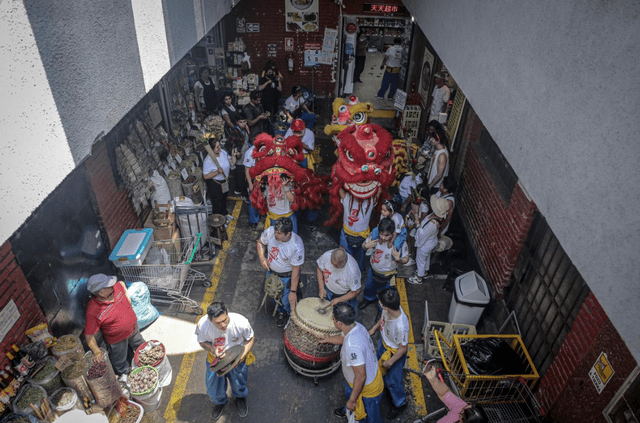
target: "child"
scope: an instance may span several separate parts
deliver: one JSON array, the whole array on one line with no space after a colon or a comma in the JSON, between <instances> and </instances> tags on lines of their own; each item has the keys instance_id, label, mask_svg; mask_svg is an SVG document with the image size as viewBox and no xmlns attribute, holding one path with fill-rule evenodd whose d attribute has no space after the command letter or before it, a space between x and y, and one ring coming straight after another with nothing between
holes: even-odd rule
<instances>
[{"instance_id":1,"label":"child","mask_svg":"<svg viewBox=\"0 0 640 423\"><path fill-rule=\"evenodd\" d=\"M417 267L416 274L406 281L410 283L418 285L422 284L423 278L427 276L430 265L430 255L438 244L438 233L441 226L441 221L445 218L449 208L449 202L445 199L433 195L430 201L431 207L434 212L426 217L420 224L417 230L415 238L416 256Z\"/></svg>"},{"instance_id":2,"label":"child","mask_svg":"<svg viewBox=\"0 0 640 423\"><path fill-rule=\"evenodd\" d=\"M381 208L381 212L382 218L389 218L395 223L395 229L392 238L388 243L388 247L394 246L396 250L400 250L405 242L407 235L407 231L403 217L399 214L395 213L393 203L386 199ZM377 227L372 230L371 235L371 240L377 240L379 236L378 228Z\"/></svg>"},{"instance_id":3,"label":"child","mask_svg":"<svg viewBox=\"0 0 640 423\"><path fill-rule=\"evenodd\" d=\"M422 177L419 173L414 170L414 172L407 173L400 182L398 194L394 197L394 201L401 204L400 212L404 213L409 206L411 201L411 194L413 190L423 183Z\"/></svg>"}]
</instances>

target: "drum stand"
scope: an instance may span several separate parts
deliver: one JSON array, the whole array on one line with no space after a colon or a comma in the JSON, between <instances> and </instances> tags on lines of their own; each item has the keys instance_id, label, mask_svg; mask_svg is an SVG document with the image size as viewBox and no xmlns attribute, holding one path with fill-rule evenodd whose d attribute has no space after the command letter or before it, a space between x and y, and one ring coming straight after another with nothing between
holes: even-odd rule
<instances>
[{"instance_id":1,"label":"drum stand","mask_svg":"<svg viewBox=\"0 0 640 423\"><path fill-rule=\"evenodd\" d=\"M301 366L294 362L289 355L287 348L284 348L285 358L286 356L287 360L296 374L308 377L312 377L315 385L318 385L318 378L329 375L337 370L341 365L341 360L338 358L335 362L330 363L328 367L321 369L309 369Z\"/></svg>"}]
</instances>

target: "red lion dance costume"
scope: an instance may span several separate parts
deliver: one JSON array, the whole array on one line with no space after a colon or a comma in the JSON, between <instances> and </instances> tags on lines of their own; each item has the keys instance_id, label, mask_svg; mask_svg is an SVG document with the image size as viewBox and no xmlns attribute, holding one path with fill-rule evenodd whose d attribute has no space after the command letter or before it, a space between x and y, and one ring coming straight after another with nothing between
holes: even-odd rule
<instances>
[{"instance_id":1,"label":"red lion dance costume","mask_svg":"<svg viewBox=\"0 0 640 423\"><path fill-rule=\"evenodd\" d=\"M262 133L256 137L253 144L255 148L253 156L256 161L255 166L250 169L249 173L254 182L255 188L252 192L250 197L253 207L261 214L267 214L268 210L267 202L262 189L267 183L274 192L279 193L283 190L282 175L288 177L292 182L295 200L291 207L293 211L300 209L319 209L323 203L323 195L327 190L326 181L315 174L312 170L301 167L300 163L304 158L302 142L298 136L290 136L285 139L281 136L272 137L268 134Z\"/></svg>"},{"instance_id":2,"label":"red lion dance costume","mask_svg":"<svg viewBox=\"0 0 640 423\"><path fill-rule=\"evenodd\" d=\"M391 135L380 126L373 124L366 124L359 126L353 125L341 131L336 138L338 150L338 158L332 169L332 184L330 190L331 218L325 225L336 224L343 214L343 207L339 192L341 187L350 194L353 200L361 203L380 195L378 204L389 197L387 189L393 182L395 175L394 158Z\"/></svg>"}]
</instances>

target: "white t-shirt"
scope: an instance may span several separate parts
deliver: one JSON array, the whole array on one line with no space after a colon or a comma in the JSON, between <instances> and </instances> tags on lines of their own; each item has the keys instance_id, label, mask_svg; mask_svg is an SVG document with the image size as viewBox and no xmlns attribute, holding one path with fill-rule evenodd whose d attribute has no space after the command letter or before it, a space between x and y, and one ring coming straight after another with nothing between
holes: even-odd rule
<instances>
[{"instance_id":1,"label":"white t-shirt","mask_svg":"<svg viewBox=\"0 0 640 423\"><path fill-rule=\"evenodd\" d=\"M254 332L248 320L244 316L229 311L228 315L230 320L225 332L221 331L210 321L207 314L200 318L197 324L195 332L198 342L212 343L214 347L223 346L225 351L236 345L243 345L248 341L254 337Z\"/></svg>"},{"instance_id":2,"label":"white t-shirt","mask_svg":"<svg viewBox=\"0 0 640 423\"><path fill-rule=\"evenodd\" d=\"M271 226L263 232L260 238L260 242L267 246L267 257L270 269L278 273L286 273L291 271L293 266L301 266L304 262L304 247L302 239L296 234L292 232L290 240L286 242L281 242L275 239L275 228Z\"/></svg>"},{"instance_id":3,"label":"white t-shirt","mask_svg":"<svg viewBox=\"0 0 640 423\"><path fill-rule=\"evenodd\" d=\"M424 213L428 213L429 211L429 207L426 202L421 202L419 206L419 212L418 217L422 215Z\"/></svg>"},{"instance_id":4,"label":"white t-shirt","mask_svg":"<svg viewBox=\"0 0 640 423\"><path fill-rule=\"evenodd\" d=\"M351 367L365 365L366 376L365 386L373 382L377 374L378 368L378 364L373 343L365 327L361 324L356 322L354 327L344 336L344 341L341 350L341 361L343 374L348 383L354 384L354 373Z\"/></svg>"},{"instance_id":5,"label":"white t-shirt","mask_svg":"<svg viewBox=\"0 0 640 423\"><path fill-rule=\"evenodd\" d=\"M305 128L305 132L302 138L302 143L310 150L314 150L315 146L315 136L313 132L307 128ZM286 138L293 135L293 132L290 127L285 134L285 138Z\"/></svg>"},{"instance_id":6,"label":"white t-shirt","mask_svg":"<svg viewBox=\"0 0 640 423\"><path fill-rule=\"evenodd\" d=\"M389 248L386 242L382 243L378 240L370 259L372 269L376 272L383 274L391 272L397 269L398 264L394 259L392 255L393 246ZM401 259L409 255L408 247L405 241L400 251L400 257ZM367 242L371 240L368 236Z\"/></svg>"},{"instance_id":7,"label":"white t-shirt","mask_svg":"<svg viewBox=\"0 0 640 423\"><path fill-rule=\"evenodd\" d=\"M304 99L302 95L298 100L294 99L293 95L288 98L287 99L284 104L284 108L288 110L290 113L294 113L297 109L301 107L304 102Z\"/></svg>"},{"instance_id":8,"label":"white t-shirt","mask_svg":"<svg viewBox=\"0 0 640 423\"><path fill-rule=\"evenodd\" d=\"M403 178L399 186L399 192L400 196L404 199L408 198L411 194L411 189L416 187L422 183L422 178L419 174L414 176L408 175Z\"/></svg>"},{"instance_id":9,"label":"white t-shirt","mask_svg":"<svg viewBox=\"0 0 640 423\"><path fill-rule=\"evenodd\" d=\"M251 146L246 152L244 156L243 165L247 168L251 168L255 166L255 160L252 156L253 152L255 148L254 146Z\"/></svg>"},{"instance_id":10,"label":"white t-shirt","mask_svg":"<svg viewBox=\"0 0 640 423\"><path fill-rule=\"evenodd\" d=\"M286 193L291 191L291 187L283 188L281 197L277 197L276 195L272 193L268 184L267 184L264 195L267 201L267 205L270 212L277 215L282 215L287 214L291 212L291 204L287 198Z\"/></svg>"},{"instance_id":11,"label":"white t-shirt","mask_svg":"<svg viewBox=\"0 0 640 423\"><path fill-rule=\"evenodd\" d=\"M445 84L440 88L436 85L433 90L432 94L433 100L430 112L430 115L434 116L435 115L439 115L441 112L444 104L448 102L450 98L450 91L449 87Z\"/></svg>"},{"instance_id":12,"label":"white t-shirt","mask_svg":"<svg viewBox=\"0 0 640 423\"><path fill-rule=\"evenodd\" d=\"M214 179L220 181L224 181L229 175L230 167L229 154L225 150L221 150L220 156L216 158L222 169L224 176L220 174L215 176ZM208 153L203 163L203 175L205 175L218 170L218 168L212 159Z\"/></svg>"},{"instance_id":13,"label":"white t-shirt","mask_svg":"<svg viewBox=\"0 0 640 423\"><path fill-rule=\"evenodd\" d=\"M392 217L390 218L394 221L395 227L395 233L400 234L404 225L404 220L402 216L398 213L394 213Z\"/></svg>"},{"instance_id":14,"label":"white t-shirt","mask_svg":"<svg viewBox=\"0 0 640 423\"><path fill-rule=\"evenodd\" d=\"M385 53L388 57L386 65L393 68L401 66L402 62L402 51L403 49L401 45L394 45L389 47Z\"/></svg>"},{"instance_id":15,"label":"white t-shirt","mask_svg":"<svg viewBox=\"0 0 640 423\"><path fill-rule=\"evenodd\" d=\"M326 288L336 295L342 295L350 291L356 291L360 289L361 285L361 273L356 261L351 255L347 253L347 262L343 268L335 268L331 263L331 256L333 249L321 255L317 262L318 267L323 273Z\"/></svg>"},{"instance_id":16,"label":"white t-shirt","mask_svg":"<svg viewBox=\"0 0 640 423\"><path fill-rule=\"evenodd\" d=\"M445 176L448 176L450 159L449 161L449 154L446 147L436 151L432 159L431 170L430 169L429 179L428 183L430 184L435 178L438 173L438 159L443 153L446 157L446 161L445 168L443 174L438 183L433 186L439 188Z\"/></svg>"},{"instance_id":17,"label":"white t-shirt","mask_svg":"<svg viewBox=\"0 0 640 423\"><path fill-rule=\"evenodd\" d=\"M434 249L438 241L438 229L436 225L433 221L428 220L436 215L430 214L422 221L420 226L417 230L415 240L415 246L418 248L425 246L427 248L432 245Z\"/></svg>"},{"instance_id":18,"label":"white t-shirt","mask_svg":"<svg viewBox=\"0 0 640 423\"><path fill-rule=\"evenodd\" d=\"M373 209L375 205L372 199L365 200L360 202L352 198L351 194L347 192L345 196L341 201L344 209L343 214L343 224L352 231L357 233L365 231L369 226L369 222Z\"/></svg>"},{"instance_id":19,"label":"white t-shirt","mask_svg":"<svg viewBox=\"0 0 640 423\"><path fill-rule=\"evenodd\" d=\"M382 310L382 319L380 329L383 340L388 347L396 349L402 346L408 345L409 329L409 324L408 319L402 308L400 308L401 315L395 319L390 319L386 310Z\"/></svg>"}]
</instances>

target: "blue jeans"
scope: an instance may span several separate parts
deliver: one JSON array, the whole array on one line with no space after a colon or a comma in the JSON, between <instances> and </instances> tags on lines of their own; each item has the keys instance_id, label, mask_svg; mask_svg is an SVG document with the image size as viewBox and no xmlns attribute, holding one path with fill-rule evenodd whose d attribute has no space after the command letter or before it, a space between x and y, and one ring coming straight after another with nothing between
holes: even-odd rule
<instances>
[{"instance_id":1,"label":"blue jeans","mask_svg":"<svg viewBox=\"0 0 640 423\"><path fill-rule=\"evenodd\" d=\"M394 241L393 245L396 250L401 251L402 247L406 240L407 235L407 231L406 228L403 228ZM370 235L372 240L376 240L379 239L379 231L377 227L372 230Z\"/></svg>"},{"instance_id":2,"label":"blue jeans","mask_svg":"<svg viewBox=\"0 0 640 423\"><path fill-rule=\"evenodd\" d=\"M368 423L378 423L383 422L380 406L380 401L383 393L373 398L362 397L365 410L367 415L365 419L360 421ZM352 392L352 388L345 381L345 395L348 400Z\"/></svg>"},{"instance_id":3,"label":"blue jeans","mask_svg":"<svg viewBox=\"0 0 640 423\"><path fill-rule=\"evenodd\" d=\"M391 73L385 70L382 81L380 89L377 94L378 97L384 97L387 90L391 85L388 97L391 100L394 96L396 91L399 77L399 73Z\"/></svg>"},{"instance_id":4,"label":"blue jeans","mask_svg":"<svg viewBox=\"0 0 640 423\"><path fill-rule=\"evenodd\" d=\"M291 308L288 297L289 293L290 293L291 277L281 277L282 283L283 281L284 288L282 296L280 300L282 304L278 306L278 312L285 312L290 315ZM266 273L266 278L273 272L269 270Z\"/></svg>"},{"instance_id":5,"label":"blue jeans","mask_svg":"<svg viewBox=\"0 0 640 423\"><path fill-rule=\"evenodd\" d=\"M298 233L297 215L296 211L289 216L287 217L291 219L293 226L293 230L292 228L293 233L299 234ZM269 219L270 223L270 226L273 226L275 222L275 220L273 219Z\"/></svg>"},{"instance_id":6,"label":"blue jeans","mask_svg":"<svg viewBox=\"0 0 640 423\"><path fill-rule=\"evenodd\" d=\"M317 118L316 115L303 111L300 117L305 123L306 128L311 129L314 127Z\"/></svg>"},{"instance_id":7,"label":"blue jeans","mask_svg":"<svg viewBox=\"0 0 640 423\"><path fill-rule=\"evenodd\" d=\"M365 266L365 251L362 246L362 243L366 240L361 237L356 237L349 235L345 233L343 228L340 235L340 241L339 245L344 248L346 252L353 256L357 263L361 272L364 272Z\"/></svg>"},{"instance_id":8,"label":"blue jeans","mask_svg":"<svg viewBox=\"0 0 640 423\"><path fill-rule=\"evenodd\" d=\"M406 402L406 394L403 382L403 370L406 359L406 352L402 357L393 364L386 372L385 376L383 376L384 384L388 388L394 407L402 407ZM380 338L377 346L376 353L378 361L385 351L381 338Z\"/></svg>"},{"instance_id":9,"label":"blue jeans","mask_svg":"<svg viewBox=\"0 0 640 423\"><path fill-rule=\"evenodd\" d=\"M214 372L211 371L209 364L205 360L206 368L206 377L205 375L207 393L215 405L225 404L227 401L227 378L229 381L233 396L237 398L245 398L248 394L247 382L248 376L248 367L244 361L224 376L220 377Z\"/></svg>"},{"instance_id":10,"label":"blue jeans","mask_svg":"<svg viewBox=\"0 0 640 423\"><path fill-rule=\"evenodd\" d=\"M252 224L256 224L258 223L260 219L260 215L258 211L252 206L251 202L249 202L249 223ZM250 196L251 192L252 191L248 191Z\"/></svg>"},{"instance_id":11,"label":"blue jeans","mask_svg":"<svg viewBox=\"0 0 640 423\"><path fill-rule=\"evenodd\" d=\"M382 275L380 275L372 271L371 267L369 267L365 284L364 295L364 299L368 301L377 301L377 293L382 290L390 287L390 276L388 279ZM380 283L384 281L387 282Z\"/></svg>"},{"instance_id":12,"label":"blue jeans","mask_svg":"<svg viewBox=\"0 0 640 423\"><path fill-rule=\"evenodd\" d=\"M325 287L326 295L326 300L330 301L335 298L340 297L340 295L337 295ZM358 310L357 305L357 297L355 297L345 303L350 304L354 309L355 311L355 316L357 319L357 314ZM347 294L342 294L345 295Z\"/></svg>"}]
</instances>

